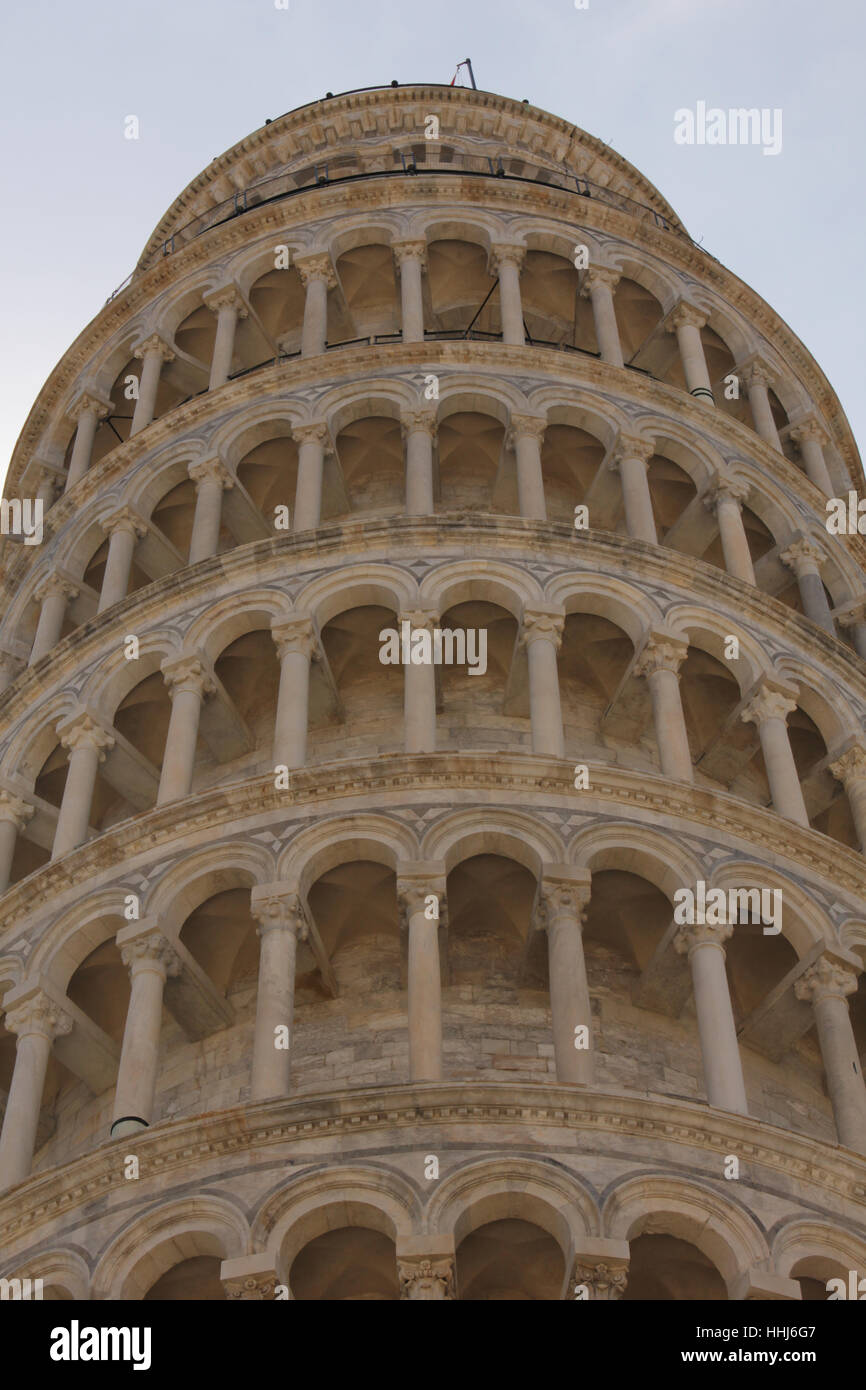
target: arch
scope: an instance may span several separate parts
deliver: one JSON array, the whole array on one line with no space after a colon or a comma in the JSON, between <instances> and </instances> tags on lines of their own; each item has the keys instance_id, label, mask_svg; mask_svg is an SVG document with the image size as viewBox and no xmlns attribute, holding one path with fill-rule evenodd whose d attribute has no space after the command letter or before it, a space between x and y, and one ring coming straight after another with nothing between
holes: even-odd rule
<instances>
[{"instance_id":1,"label":"arch","mask_svg":"<svg viewBox=\"0 0 866 1390\"><path fill-rule=\"evenodd\" d=\"M683 847L676 836L654 826L642 826L622 821L613 821L598 826L592 825L576 833L568 848L567 861L592 873L611 868L633 873L654 885L672 902L676 889L704 878L706 871L698 858Z\"/></svg>"},{"instance_id":2,"label":"arch","mask_svg":"<svg viewBox=\"0 0 866 1390\"><path fill-rule=\"evenodd\" d=\"M776 1230L772 1240L772 1254L776 1272L783 1277L792 1277L791 1271L800 1263L807 1259L858 1270L862 1274L866 1269L866 1231L859 1234L831 1220L814 1217L798 1217L784 1223ZM838 1271L834 1267L826 1277L832 1277Z\"/></svg>"},{"instance_id":3,"label":"arch","mask_svg":"<svg viewBox=\"0 0 866 1390\"><path fill-rule=\"evenodd\" d=\"M782 935L791 945L801 959L819 942L831 947L837 943L836 931L827 913L815 903L799 885L783 873L761 862L736 859L722 864L713 871L709 881L711 886L725 889L741 887L755 887L781 891L783 895ZM793 907L794 921L785 910L786 905Z\"/></svg>"},{"instance_id":4,"label":"arch","mask_svg":"<svg viewBox=\"0 0 866 1390\"><path fill-rule=\"evenodd\" d=\"M249 1225L238 1204L225 1197L204 1192L197 1195L155 1205L142 1215L134 1217L101 1255L93 1274L92 1298L131 1301L141 1300L157 1279L175 1264L194 1255L218 1255L224 1260L239 1258L250 1249Z\"/></svg>"},{"instance_id":5,"label":"arch","mask_svg":"<svg viewBox=\"0 0 866 1390\"><path fill-rule=\"evenodd\" d=\"M546 600L563 606L566 616L578 613L589 613L605 618L623 631L638 649L649 629L663 625L664 618L658 603L641 589L624 580L597 572L576 572L557 575L547 583L545 594Z\"/></svg>"},{"instance_id":6,"label":"arch","mask_svg":"<svg viewBox=\"0 0 866 1390\"><path fill-rule=\"evenodd\" d=\"M741 695L745 695L755 682L763 676L770 676L772 666L761 644L737 622L702 605L690 604L676 604L665 613L665 625L688 641L690 647L698 648L714 658L727 668L739 687ZM724 656L725 641L732 635L739 641L740 657L736 662Z\"/></svg>"},{"instance_id":7,"label":"arch","mask_svg":"<svg viewBox=\"0 0 866 1390\"><path fill-rule=\"evenodd\" d=\"M559 836L548 826L529 814L489 807L484 810L484 826L479 827L478 810L460 810L449 814L430 828L422 840L421 858L444 861L448 873L457 865L478 854L489 853L512 859L521 864L539 880L545 863L561 863L564 858L563 845Z\"/></svg>"},{"instance_id":8,"label":"arch","mask_svg":"<svg viewBox=\"0 0 866 1390\"><path fill-rule=\"evenodd\" d=\"M13 1278L39 1280L43 1282L43 1297L47 1296L46 1301L53 1301L50 1290L60 1290L62 1298L69 1301L87 1301L90 1296L90 1271L86 1260L78 1250L61 1247L27 1256L24 1263L11 1266L5 1271L2 1277L9 1279Z\"/></svg>"},{"instance_id":9,"label":"arch","mask_svg":"<svg viewBox=\"0 0 866 1390\"><path fill-rule=\"evenodd\" d=\"M323 820L299 832L279 855L276 877L297 885L304 896L318 878L339 865L363 858L396 869L401 861L420 858L417 838L406 826L384 815L368 813L361 815L343 816Z\"/></svg>"},{"instance_id":10,"label":"arch","mask_svg":"<svg viewBox=\"0 0 866 1390\"><path fill-rule=\"evenodd\" d=\"M176 860L157 881L143 899L143 914L157 916L167 936L177 935L189 915L199 906L217 893L236 887L248 887L273 881L276 876L274 854L265 847L242 840L230 840Z\"/></svg>"},{"instance_id":11,"label":"arch","mask_svg":"<svg viewBox=\"0 0 866 1390\"><path fill-rule=\"evenodd\" d=\"M377 605L391 609L397 613L413 607L417 602L417 584L404 573L387 564L372 562L349 565L337 571L315 577L299 590L295 598L296 608L314 615L321 630L333 618L355 607Z\"/></svg>"},{"instance_id":12,"label":"arch","mask_svg":"<svg viewBox=\"0 0 866 1390\"><path fill-rule=\"evenodd\" d=\"M116 885L99 891L55 920L36 946L30 964L30 973L44 974L64 992L78 967L92 951L109 939L113 939L119 929L127 924L122 911L124 893L121 885Z\"/></svg>"},{"instance_id":13,"label":"arch","mask_svg":"<svg viewBox=\"0 0 866 1390\"><path fill-rule=\"evenodd\" d=\"M264 587L259 589L243 591L219 601L197 617L185 635L184 647L192 651L202 651L213 663L229 644L241 636L258 629L269 630L272 624L297 616L289 597L279 589Z\"/></svg>"},{"instance_id":14,"label":"arch","mask_svg":"<svg viewBox=\"0 0 866 1390\"><path fill-rule=\"evenodd\" d=\"M444 565L432 571L421 583L419 597L424 604L433 604L441 614L464 601L481 600L498 605L519 620L524 606L542 598L542 591L538 581L524 570L513 564L488 560L463 560Z\"/></svg>"}]
</instances>

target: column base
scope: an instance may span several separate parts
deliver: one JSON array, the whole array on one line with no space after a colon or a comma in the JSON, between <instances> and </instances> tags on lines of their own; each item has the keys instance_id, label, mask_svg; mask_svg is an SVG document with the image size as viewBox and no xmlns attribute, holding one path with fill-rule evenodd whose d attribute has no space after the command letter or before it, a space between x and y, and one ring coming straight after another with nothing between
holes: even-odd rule
<instances>
[{"instance_id":1,"label":"column base","mask_svg":"<svg viewBox=\"0 0 866 1390\"><path fill-rule=\"evenodd\" d=\"M715 404L715 400L712 391L707 388L702 387L699 387L691 389L690 394L697 398L704 399L714 404Z\"/></svg>"},{"instance_id":2,"label":"column base","mask_svg":"<svg viewBox=\"0 0 866 1390\"><path fill-rule=\"evenodd\" d=\"M129 1134L136 1133L148 1128L148 1123L139 1117L133 1116L125 1116L114 1120L110 1128L110 1138L118 1138Z\"/></svg>"}]
</instances>

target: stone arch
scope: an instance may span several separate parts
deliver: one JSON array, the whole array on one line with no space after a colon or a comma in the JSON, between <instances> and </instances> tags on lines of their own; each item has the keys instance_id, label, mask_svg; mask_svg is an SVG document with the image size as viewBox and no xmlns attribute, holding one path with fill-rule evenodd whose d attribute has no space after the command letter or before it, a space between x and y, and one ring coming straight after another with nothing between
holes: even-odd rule
<instances>
[{"instance_id":1,"label":"stone arch","mask_svg":"<svg viewBox=\"0 0 866 1390\"><path fill-rule=\"evenodd\" d=\"M214 431L210 444L212 453L221 457L234 472L246 456L260 444L276 438L293 439L293 431L300 424L303 413L302 403L289 398L254 402L236 411L227 419L222 420Z\"/></svg>"},{"instance_id":2,"label":"stone arch","mask_svg":"<svg viewBox=\"0 0 866 1390\"><path fill-rule=\"evenodd\" d=\"M81 692L81 702L111 721L125 697L149 676L159 672L161 661L174 653L177 648L177 638L169 632L158 630L142 634L139 640L139 658L135 661L126 660L122 650L112 652L94 668Z\"/></svg>"},{"instance_id":3,"label":"stone arch","mask_svg":"<svg viewBox=\"0 0 866 1390\"><path fill-rule=\"evenodd\" d=\"M300 891L305 895L316 880L331 869L356 859L366 858L395 869L401 861L419 859L420 855L416 836L407 827L384 815L368 813L324 820L298 833L280 854L277 865L277 877L298 885Z\"/></svg>"},{"instance_id":4,"label":"stone arch","mask_svg":"<svg viewBox=\"0 0 866 1390\"><path fill-rule=\"evenodd\" d=\"M578 831L568 846L567 861L592 873L611 868L619 869L643 878L652 884L672 902L674 893L680 887L691 884L705 876L704 866L692 852L684 849L675 836L654 826L641 826L620 820Z\"/></svg>"},{"instance_id":5,"label":"stone arch","mask_svg":"<svg viewBox=\"0 0 866 1390\"><path fill-rule=\"evenodd\" d=\"M71 691L59 691L30 713L21 722L8 742L0 762L0 775L20 781L28 791L32 789L45 761L59 742L55 726L75 710L78 702Z\"/></svg>"},{"instance_id":6,"label":"stone arch","mask_svg":"<svg viewBox=\"0 0 866 1390\"><path fill-rule=\"evenodd\" d=\"M524 606L541 599L541 587L535 579L517 566L503 562L464 560L444 565L427 575L420 586L419 601L424 604L433 604L441 612L468 600L482 600L502 607L518 619Z\"/></svg>"},{"instance_id":7,"label":"stone arch","mask_svg":"<svg viewBox=\"0 0 866 1390\"><path fill-rule=\"evenodd\" d=\"M184 646L191 651L202 651L211 662L215 661L228 645L241 636L258 629L270 630L271 625L297 615L288 596L279 589L262 588L243 592L218 601L196 619L185 635Z\"/></svg>"},{"instance_id":8,"label":"stone arch","mask_svg":"<svg viewBox=\"0 0 866 1390\"><path fill-rule=\"evenodd\" d=\"M10 1266L1 1277L9 1279L13 1278L39 1280L43 1282L43 1298L47 1301L67 1300L76 1302L89 1300L90 1294L90 1270L84 1256L76 1249L59 1247L27 1256L25 1262Z\"/></svg>"},{"instance_id":9,"label":"stone arch","mask_svg":"<svg viewBox=\"0 0 866 1390\"><path fill-rule=\"evenodd\" d=\"M548 582L545 595L549 602L562 605L566 614L589 613L605 618L623 631L638 649L648 631L663 623L662 612L656 601L632 584L614 577L598 573L575 572L556 576Z\"/></svg>"},{"instance_id":10,"label":"stone arch","mask_svg":"<svg viewBox=\"0 0 866 1390\"><path fill-rule=\"evenodd\" d=\"M782 933L802 960L818 942L830 947L836 945L836 932L830 917L809 895L804 889L787 875L761 862L739 859L721 864L712 872L709 882L713 888L760 887L777 889L783 893L786 904L793 907L794 919L793 924L787 913L783 913Z\"/></svg>"},{"instance_id":11,"label":"stone arch","mask_svg":"<svg viewBox=\"0 0 866 1390\"><path fill-rule=\"evenodd\" d=\"M295 598L296 608L314 615L321 630L332 618L357 606L373 604L392 609L397 612L412 608L417 603L417 584L404 573L389 565L380 563L358 563L313 579L300 589Z\"/></svg>"},{"instance_id":12,"label":"stone arch","mask_svg":"<svg viewBox=\"0 0 866 1390\"><path fill-rule=\"evenodd\" d=\"M93 1273L92 1298L116 1301L138 1301L169 1268L192 1255L218 1255L224 1260L238 1258L248 1252L250 1239L248 1223L237 1203L223 1196L204 1192L164 1204L156 1204L143 1214L132 1218L101 1255Z\"/></svg>"},{"instance_id":13,"label":"stone arch","mask_svg":"<svg viewBox=\"0 0 866 1390\"><path fill-rule=\"evenodd\" d=\"M798 691L798 704L815 724L828 750L833 749L851 735L859 735L860 725L854 711L822 672L797 656L792 654L776 657L774 664L774 672L781 680L796 684Z\"/></svg>"},{"instance_id":14,"label":"stone arch","mask_svg":"<svg viewBox=\"0 0 866 1390\"><path fill-rule=\"evenodd\" d=\"M834 1277L840 1264L846 1269L855 1268L862 1277L866 1267L866 1232L858 1233L830 1220L813 1217L798 1217L783 1222L776 1228L771 1240L774 1268L780 1276L791 1278L793 1269L804 1260L827 1262L828 1270L827 1277Z\"/></svg>"},{"instance_id":15,"label":"stone arch","mask_svg":"<svg viewBox=\"0 0 866 1390\"><path fill-rule=\"evenodd\" d=\"M760 677L770 675L772 668L760 643L736 621L732 622L723 615L701 605L677 604L665 613L665 624L674 632L680 634L690 645L705 652L728 667L743 696ZM724 644L728 636L736 636L740 645L740 659L735 663L724 657Z\"/></svg>"},{"instance_id":16,"label":"stone arch","mask_svg":"<svg viewBox=\"0 0 866 1390\"><path fill-rule=\"evenodd\" d=\"M122 885L115 885L100 891L53 922L36 947L30 965L30 972L43 974L61 989L65 991L78 966L100 945L114 937L119 929L127 924L123 914L124 889Z\"/></svg>"},{"instance_id":17,"label":"stone arch","mask_svg":"<svg viewBox=\"0 0 866 1390\"><path fill-rule=\"evenodd\" d=\"M475 382L462 377L440 380L440 391L437 424L440 428L454 415L468 413L491 416L507 429L512 411L526 409L527 402L524 396L506 382L497 383L485 378Z\"/></svg>"},{"instance_id":18,"label":"stone arch","mask_svg":"<svg viewBox=\"0 0 866 1390\"><path fill-rule=\"evenodd\" d=\"M545 864L563 862L563 846L560 837L533 815L489 807L484 814L484 824L480 827L477 811L461 810L448 815L433 826L423 838L421 858L444 861L447 872L474 855L486 853L513 859L527 869L538 880Z\"/></svg>"},{"instance_id":19,"label":"stone arch","mask_svg":"<svg viewBox=\"0 0 866 1390\"><path fill-rule=\"evenodd\" d=\"M217 893L238 887L248 887L273 881L276 876L273 852L261 846L242 840L232 840L182 857L170 866L143 899L143 914L158 918L167 936L176 937L185 921L195 909Z\"/></svg>"},{"instance_id":20,"label":"stone arch","mask_svg":"<svg viewBox=\"0 0 866 1390\"><path fill-rule=\"evenodd\" d=\"M597 1236L600 1232L600 1214L595 1194L587 1184L557 1163L517 1154L507 1157L491 1157L463 1164L439 1183L429 1201L425 1215L425 1226L431 1232L453 1236L457 1244L467 1235L487 1222L515 1217L536 1223L555 1239L562 1252L568 1274L573 1263L576 1243L584 1236Z\"/></svg>"}]
</instances>

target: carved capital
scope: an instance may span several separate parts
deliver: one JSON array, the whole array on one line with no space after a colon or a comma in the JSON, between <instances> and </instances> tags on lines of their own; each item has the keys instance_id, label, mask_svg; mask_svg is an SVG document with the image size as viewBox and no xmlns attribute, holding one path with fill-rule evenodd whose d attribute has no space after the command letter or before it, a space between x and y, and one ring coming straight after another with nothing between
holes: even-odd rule
<instances>
[{"instance_id":1,"label":"carved capital","mask_svg":"<svg viewBox=\"0 0 866 1390\"><path fill-rule=\"evenodd\" d=\"M139 343L133 350L133 355L139 359L143 359L148 355L160 357L164 362L174 361L175 353L159 335L155 333Z\"/></svg>"},{"instance_id":2,"label":"carved capital","mask_svg":"<svg viewBox=\"0 0 866 1390\"><path fill-rule=\"evenodd\" d=\"M611 454L611 466L617 468L623 459L636 459L646 464L653 455L655 450L655 444L639 435L619 434Z\"/></svg>"},{"instance_id":3,"label":"carved capital","mask_svg":"<svg viewBox=\"0 0 866 1390\"><path fill-rule=\"evenodd\" d=\"M270 884L254 886L251 893L251 916L258 922L257 931L260 936L269 931L276 930L293 932L300 941L308 940L308 926L303 902L299 893L287 884L278 882Z\"/></svg>"},{"instance_id":4,"label":"carved capital","mask_svg":"<svg viewBox=\"0 0 866 1390\"><path fill-rule=\"evenodd\" d=\"M624 1265L614 1265L606 1263L587 1263L577 1259L573 1269L570 1289L573 1298L579 1288L586 1287L595 1301L617 1301L621 1299L626 1290L628 1279L628 1268Z\"/></svg>"},{"instance_id":5,"label":"carved capital","mask_svg":"<svg viewBox=\"0 0 866 1390\"><path fill-rule=\"evenodd\" d=\"M697 948L709 944L724 949L724 944L733 934L734 927L732 923L690 923L680 926L673 940L673 947L677 954L688 955Z\"/></svg>"},{"instance_id":6,"label":"carved capital","mask_svg":"<svg viewBox=\"0 0 866 1390\"><path fill-rule=\"evenodd\" d=\"M15 1034L20 1038L27 1034L36 1033L52 1041L57 1037L69 1034L73 1026L73 1019L58 1004L39 988L18 1004L12 1004L5 1014L5 1025L7 1030Z\"/></svg>"},{"instance_id":7,"label":"carved capital","mask_svg":"<svg viewBox=\"0 0 866 1390\"><path fill-rule=\"evenodd\" d=\"M298 445L310 443L316 443L327 449L331 443L328 425L324 421L304 424L294 425L292 429L292 437Z\"/></svg>"},{"instance_id":8,"label":"carved capital","mask_svg":"<svg viewBox=\"0 0 866 1390\"><path fill-rule=\"evenodd\" d=\"M805 537L797 539L783 551L781 551L779 557L783 564L794 571L798 578L805 574L819 573L824 557L822 549L814 542Z\"/></svg>"},{"instance_id":9,"label":"carved capital","mask_svg":"<svg viewBox=\"0 0 866 1390\"><path fill-rule=\"evenodd\" d=\"M178 976L182 970L182 961L171 942L159 930L150 930L119 944L121 959L132 975L138 970L151 970L162 974L163 978Z\"/></svg>"},{"instance_id":10,"label":"carved capital","mask_svg":"<svg viewBox=\"0 0 866 1390\"><path fill-rule=\"evenodd\" d=\"M548 423L546 417L540 417L516 413L511 413L509 427L509 443L512 448L520 437L527 437L534 440L541 445Z\"/></svg>"},{"instance_id":11,"label":"carved capital","mask_svg":"<svg viewBox=\"0 0 866 1390\"><path fill-rule=\"evenodd\" d=\"M61 745L72 753L81 749L95 750L98 754L98 762L103 762L108 752L115 744L115 737L99 723L86 711L80 711L65 720L57 726L57 732Z\"/></svg>"},{"instance_id":12,"label":"carved capital","mask_svg":"<svg viewBox=\"0 0 866 1390\"><path fill-rule=\"evenodd\" d=\"M750 392L755 386L766 389L773 385L773 373L766 363L759 358L755 358L746 363L740 370L740 374Z\"/></svg>"},{"instance_id":13,"label":"carved capital","mask_svg":"<svg viewBox=\"0 0 866 1390\"><path fill-rule=\"evenodd\" d=\"M503 265L512 265L519 271L523 264L526 254L526 248L515 244L505 243L498 243L491 246L489 261L491 273L498 276Z\"/></svg>"},{"instance_id":14,"label":"carved capital","mask_svg":"<svg viewBox=\"0 0 866 1390\"><path fill-rule=\"evenodd\" d=\"M304 287L308 288L311 282L318 280L324 281L329 289L335 288L338 283L336 273L328 253L319 253L302 257L295 257L295 265L298 270Z\"/></svg>"},{"instance_id":15,"label":"carved capital","mask_svg":"<svg viewBox=\"0 0 866 1390\"><path fill-rule=\"evenodd\" d=\"M856 744L849 748L838 758L829 764L831 774L846 786L866 779L866 748L861 744Z\"/></svg>"},{"instance_id":16,"label":"carved capital","mask_svg":"<svg viewBox=\"0 0 866 1390\"><path fill-rule=\"evenodd\" d=\"M545 874L539 892L538 926L542 929L549 930L552 925L560 921L565 921L580 925L584 924L591 894L591 882L583 880L560 878Z\"/></svg>"},{"instance_id":17,"label":"carved capital","mask_svg":"<svg viewBox=\"0 0 866 1390\"><path fill-rule=\"evenodd\" d=\"M818 958L816 962L806 969L794 985L794 991L797 998L812 1003L831 997L845 998L857 991L857 974L853 967L825 955Z\"/></svg>"},{"instance_id":18,"label":"carved capital","mask_svg":"<svg viewBox=\"0 0 866 1390\"><path fill-rule=\"evenodd\" d=\"M408 930L410 920L415 915L426 910L430 896L437 898L437 915L429 918L434 930L444 919L446 892L446 881L444 875L434 872L421 875L402 875L398 873L396 888L399 919L403 930Z\"/></svg>"},{"instance_id":19,"label":"carved capital","mask_svg":"<svg viewBox=\"0 0 866 1390\"><path fill-rule=\"evenodd\" d=\"M524 608L520 632L520 643L527 646L533 642L541 640L549 642L558 651L561 644L565 620L564 615L545 611Z\"/></svg>"},{"instance_id":20,"label":"carved capital","mask_svg":"<svg viewBox=\"0 0 866 1390\"><path fill-rule=\"evenodd\" d=\"M703 495L703 505L714 514L720 503L729 501L735 504L739 509L748 499L752 490L751 486L746 480L738 478L720 478L712 483Z\"/></svg>"},{"instance_id":21,"label":"carved capital","mask_svg":"<svg viewBox=\"0 0 866 1390\"><path fill-rule=\"evenodd\" d=\"M3 788L0 792L0 821L11 822L19 832L35 813L35 807Z\"/></svg>"},{"instance_id":22,"label":"carved capital","mask_svg":"<svg viewBox=\"0 0 866 1390\"><path fill-rule=\"evenodd\" d=\"M599 265L590 265L584 275L581 293L582 297L589 297L594 289L598 287L605 287L613 291L621 279L621 273L611 268Z\"/></svg>"},{"instance_id":23,"label":"carved capital","mask_svg":"<svg viewBox=\"0 0 866 1390\"><path fill-rule=\"evenodd\" d=\"M197 491L205 481L217 483L224 491L233 488L235 484L235 479L221 459L217 457L212 457L207 459L195 461L189 465L187 470L189 478L195 483Z\"/></svg>"},{"instance_id":24,"label":"carved capital","mask_svg":"<svg viewBox=\"0 0 866 1390\"><path fill-rule=\"evenodd\" d=\"M79 594L80 590L76 584L64 576L55 572L47 576L37 587L34 592L34 598L41 603L47 598L54 597L63 597L67 599L75 599Z\"/></svg>"},{"instance_id":25,"label":"carved capital","mask_svg":"<svg viewBox=\"0 0 866 1390\"><path fill-rule=\"evenodd\" d=\"M774 718L786 719L788 714L797 708L797 702L782 691L769 685L763 685L751 698L739 717L744 722L752 722L759 726L766 720Z\"/></svg>"},{"instance_id":26,"label":"carved capital","mask_svg":"<svg viewBox=\"0 0 866 1390\"><path fill-rule=\"evenodd\" d=\"M426 270L427 244L424 238L410 239L392 243L392 249L397 267L399 271L407 260L415 260L421 263L422 270Z\"/></svg>"},{"instance_id":27,"label":"carved capital","mask_svg":"<svg viewBox=\"0 0 866 1390\"><path fill-rule=\"evenodd\" d=\"M111 514L101 519L100 524L104 532L110 536L117 531L126 531L138 538L142 538L148 531L148 525L129 506L122 506Z\"/></svg>"},{"instance_id":28,"label":"carved capital","mask_svg":"<svg viewBox=\"0 0 866 1390\"><path fill-rule=\"evenodd\" d=\"M439 623L439 615L434 609L420 608L401 611L398 616L398 623L408 622L413 632L424 631L432 633Z\"/></svg>"},{"instance_id":29,"label":"carved capital","mask_svg":"<svg viewBox=\"0 0 866 1390\"><path fill-rule=\"evenodd\" d=\"M104 419L110 414L112 408L111 403L90 392L83 392L73 403L67 413L68 418L78 423L85 414L92 413L98 421Z\"/></svg>"},{"instance_id":30,"label":"carved capital","mask_svg":"<svg viewBox=\"0 0 866 1390\"><path fill-rule=\"evenodd\" d=\"M650 635L635 663L634 674L640 676L649 676L661 670L668 670L677 674L682 663L688 655L688 642L672 637L656 636Z\"/></svg>"},{"instance_id":31,"label":"carved capital","mask_svg":"<svg viewBox=\"0 0 866 1390\"><path fill-rule=\"evenodd\" d=\"M401 415L401 426L404 439L409 433L418 432L429 434L434 440L438 430L436 410L419 408L405 411Z\"/></svg>"},{"instance_id":32,"label":"carved capital","mask_svg":"<svg viewBox=\"0 0 866 1390\"><path fill-rule=\"evenodd\" d=\"M449 1257L432 1259L426 1258L418 1258L412 1259L398 1258L398 1268L401 1300L416 1300L420 1301L455 1300L454 1259Z\"/></svg>"},{"instance_id":33,"label":"carved capital","mask_svg":"<svg viewBox=\"0 0 866 1390\"><path fill-rule=\"evenodd\" d=\"M246 318L248 314L248 309L239 291L236 286L231 285L220 288L204 296L204 303L211 311L217 314L223 309L233 309L239 318Z\"/></svg>"},{"instance_id":34,"label":"carved capital","mask_svg":"<svg viewBox=\"0 0 866 1390\"><path fill-rule=\"evenodd\" d=\"M164 659L161 664L161 669L165 683L172 698L179 692L195 692L202 700L216 691L216 684L212 676L198 657L193 655L182 655Z\"/></svg>"},{"instance_id":35,"label":"carved capital","mask_svg":"<svg viewBox=\"0 0 866 1390\"><path fill-rule=\"evenodd\" d=\"M315 626L311 618L299 615L274 623L271 628L272 636L277 649L277 654L280 661L289 653L299 653L311 658L317 648L317 638Z\"/></svg>"},{"instance_id":36,"label":"carved capital","mask_svg":"<svg viewBox=\"0 0 866 1390\"><path fill-rule=\"evenodd\" d=\"M227 1300L257 1301L274 1301L278 1281L275 1273L265 1273L225 1279L222 1282Z\"/></svg>"},{"instance_id":37,"label":"carved capital","mask_svg":"<svg viewBox=\"0 0 866 1390\"><path fill-rule=\"evenodd\" d=\"M673 330L686 326L700 329L706 325L707 321L706 314L694 305L682 300L674 309L669 316L668 323Z\"/></svg>"},{"instance_id":38,"label":"carved capital","mask_svg":"<svg viewBox=\"0 0 866 1390\"><path fill-rule=\"evenodd\" d=\"M799 444L814 441L823 447L830 441L826 432L822 427L815 416L809 416L798 421L789 429L789 437Z\"/></svg>"}]
</instances>

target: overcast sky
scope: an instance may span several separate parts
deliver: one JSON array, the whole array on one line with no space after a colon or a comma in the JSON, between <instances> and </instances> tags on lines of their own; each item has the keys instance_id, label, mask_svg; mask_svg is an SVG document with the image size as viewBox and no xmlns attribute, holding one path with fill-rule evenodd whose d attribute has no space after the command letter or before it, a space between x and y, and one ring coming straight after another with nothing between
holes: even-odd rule
<instances>
[{"instance_id":1,"label":"overcast sky","mask_svg":"<svg viewBox=\"0 0 866 1390\"><path fill-rule=\"evenodd\" d=\"M39 388L61 355L133 267L150 232L175 197L210 160L271 118L331 92L391 82L450 82L459 59L472 58L478 86L544 107L603 139L647 176L679 213L691 235L760 293L794 329L827 373L859 441L866 437L864 273L864 10L862 0L592 0L584 10L562 0L287 0L183 0L128 4L110 0L26 0L5 11L6 54L0 88L5 214L2 218L5 329L0 376L0 454L3 470ZM713 107L756 107L782 111L782 151L767 157L759 146L685 146L674 142L674 112L702 101ZM131 114L140 120L140 140L124 139L124 120Z\"/></svg>"}]
</instances>

